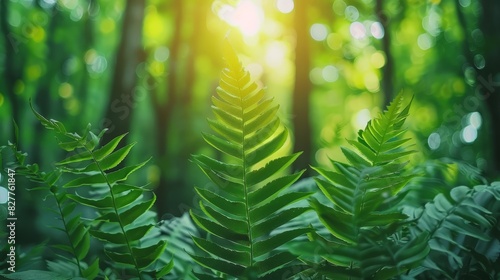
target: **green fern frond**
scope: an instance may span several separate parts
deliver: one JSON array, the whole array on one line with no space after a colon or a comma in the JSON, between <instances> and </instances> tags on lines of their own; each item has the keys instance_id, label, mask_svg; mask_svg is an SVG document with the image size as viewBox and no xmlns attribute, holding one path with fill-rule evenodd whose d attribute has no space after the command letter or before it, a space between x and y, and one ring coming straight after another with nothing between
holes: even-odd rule
<instances>
[{"instance_id":1,"label":"green fern frond","mask_svg":"<svg viewBox=\"0 0 500 280\"><path fill-rule=\"evenodd\" d=\"M152 241L160 239L165 240L169 245L161 257L161 261L167 262L173 259L175 265L172 271L162 279L168 280L187 279L195 279L193 272L194 268L199 269L199 265L193 261L190 255L198 253L197 248L192 240L192 236L199 237L198 229L187 212L179 217L173 217L169 219L160 221L150 236L146 241L150 240Z\"/></svg>"},{"instance_id":2,"label":"green fern frond","mask_svg":"<svg viewBox=\"0 0 500 280\"><path fill-rule=\"evenodd\" d=\"M279 107L273 104L272 99L265 99L264 90L251 80L249 73L243 67L232 47L227 42L225 52L226 67L222 72L220 84L217 90L217 96L212 96L214 119L209 120L209 124L216 134L203 134L204 138L212 147L226 155L230 159L222 162L201 154L192 158L217 187L214 191L200 188L195 189L201 199L200 206L202 213L191 211L191 216L198 226L217 238L227 239L225 243L217 243L205 238L192 237L195 244L206 252L209 256L193 255L193 259L200 264L226 276L241 279L251 279L264 278L293 262L296 257L289 254L275 252L276 248L300 235L307 233L311 230L304 227L275 234L271 234L275 229L307 211L310 207L286 207L294 202L303 200L312 193L292 192L286 191L301 175L304 171L284 176L277 176L279 172L289 167L300 154L296 154L270 159L284 144L288 137L287 129L281 125L276 113ZM199 279L213 279L214 275L198 274Z\"/></svg>"},{"instance_id":3,"label":"green fern frond","mask_svg":"<svg viewBox=\"0 0 500 280\"><path fill-rule=\"evenodd\" d=\"M326 238L316 234L312 236L325 262L318 272L327 277L346 277L359 278L372 277L384 279L398 275L417 265L424 259L429 251L426 240L423 236L412 240L397 238L400 231L405 225L407 216L394 206L398 200L398 193L413 176L404 174L406 156L412 152L407 149L408 138L401 138L406 131L402 126L408 114L410 104L403 108L402 95L398 95L383 113L368 123L365 129L359 132L358 141L348 141L359 153L347 148L341 148L349 163L332 162L335 169L314 168L321 176L316 179L317 185L330 202L324 204L313 198L310 202L322 223L329 231L331 236Z\"/></svg>"},{"instance_id":4,"label":"green fern frond","mask_svg":"<svg viewBox=\"0 0 500 280\"><path fill-rule=\"evenodd\" d=\"M90 239L89 228L82 220L80 214L73 214L77 205L68 199L69 195L60 189L57 185L62 173L57 169L48 173L42 172L39 168L37 164L27 164L26 161L27 154L18 150L16 144L10 143L9 146L14 155L16 172L33 182L40 184L40 187L30 189L33 190L43 190L51 193L55 199L57 210L55 211L57 214L62 226L54 226L54 228L64 233L68 239L68 244L58 244L51 246L65 252L72 257L67 261L73 264L77 269L77 274L71 276L80 276L89 279L93 279L99 274L99 258L95 259L90 266L86 265L83 260L87 257L90 247ZM61 255L61 258L65 259L67 258Z\"/></svg>"},{"instance_id":5,"label":"green fern frond","mask_svg":"<svg viewBox=\"0 0 500 280\"><path fill-rule=\"evenodd\" d=\"M500 183L496 182L490 185L479 185L472 188L461 186L453 188L448 195L438 194L432 202L426 204L423 213L413 212L413 216L419 216L417 226L413 228L413 235L417 236L425 232L429 232L429 241L431 252L422 265L430 272L422 274L429 278L445 278L454 279L469 273L471 262L482 262L491 266L497 260L499 251L488 256L485 244L495 245L491 241L499 238L493 238L498 229L494 228L500 215L499 207L500 203ZM498 243L495 247L500 250Z\"/></svg>"},{"instance_id":6,"label":"green fern frond","mask_svg":"<svg viewBox=\"0 0 500 280\"><path fill-rule=\"evenodd\" d=\"M76 178L61 186L66 189L85 187L90 187L91 195L84 195L78 192L66 195L74 202L97 209L97 216L89 232L93 237L106 243L104 250L105 254L114 262L122 265L126 269L131 269L140 280L147 274L160 278L172 269L172 263L156 268L155 264L165 249L167 243L162 239L153 244L143 245L141 241L154 226L154 221L145 217L153 205L156 199L155 195L148 192L143 188L126 184L125 182L130 175L145 165L148 161L114 170L126 157L132 148L133 144L117 149L119 143L125 135L118 136L109 142L99 147L99 142L105 131L97 135L92 132L89 125L82 135L68 132L62 123L56 120L48 120L33 109L34 113L43 126L58 133L65 140L58 143L63 150L75 152L74 154L61 161L56 165L65 173L75 174ZM74 167L75 162L82 167Z\"/></svg>"}]
</instances>

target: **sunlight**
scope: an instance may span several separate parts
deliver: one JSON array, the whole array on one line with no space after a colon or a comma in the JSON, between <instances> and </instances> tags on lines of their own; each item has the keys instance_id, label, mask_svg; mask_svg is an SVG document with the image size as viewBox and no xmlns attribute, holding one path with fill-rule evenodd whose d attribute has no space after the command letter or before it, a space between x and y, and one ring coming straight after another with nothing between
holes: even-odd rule
<instances>
[{"instance_id":1,"label":"sunlight","mask_svg":"<svg viewBox=\"0 0 500 280\"><path fill-rule=\"evenodd\" d=\"M242 0L234 7L226 4L221 6L218 12L219 17L231 25L236 27L246 36L255 36L261 29L264 18L262 8L260 7L254 2L250 0Z\"/></svg>"}]
</instances>

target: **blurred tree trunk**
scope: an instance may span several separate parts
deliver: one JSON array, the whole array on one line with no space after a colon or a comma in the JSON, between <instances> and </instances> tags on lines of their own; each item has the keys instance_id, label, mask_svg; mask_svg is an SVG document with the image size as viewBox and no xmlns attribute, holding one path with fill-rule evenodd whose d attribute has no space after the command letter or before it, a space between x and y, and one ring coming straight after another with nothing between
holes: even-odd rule
<instances>
[{"instance_id":1,"label":"blurred tree trunk","mask_svg":"<svg viewBox=\"0 0 500 280\"><path fill-rule=\"evenodd\" d=\"M57 82L57 77L62 70L65 57L68 53L64 45L57 42L55 36L57 29L64 25L64 19L55 4L50 11L50 22L47 28L46 50L45 61L46 69L43 75L39 80L34 101L37 111L43 115L51 118L60 119L64 119L57 113L60 113L63 106L60 98L53 98L55 93L51 92L51 87L54 82ZM44 149L34 149L32 152L33 162L43 162L44 156ZM36 131L36 135L44 135L46 131L43 126L39 125L35 127ZM45 12L39 1L38 6L41 12ZM53 103L57 101L57 105Z\"/></svg>"},{"instance_id":2,"label":"blurred tree trunk","mask_svg":"<svg viewBox=\"0 0 500 280\"><path fill-rule=\"evenodd\" d=\"M135 106L135 88L137 81L136 69L139 64L144 61L144 52L142 46L142 35L144 16L145 0L130 0L126 2L121 32L121 37L115 62L114 72L109 100L105 119L102 124L110 130L103 137L103 143L108 142L119 135L129 132L132 119L132 113ZM123 140L118 147L122 147L127 143Z\"/></svg>"},{"instance_id":3,"label":"blurred tree trunk","mask_svg":"<svg viewBox=\"0 0 500 280\"><path fill-rule=\"evenodd\" d=\"M490 134L491 159L486 171L487 175L493 179L498 177L500 173L500 139L500 70L500 53L497 48L500 44L500 13L500 2L495 0L481 0L482 14L479 19L479 27L483 34L484 42L475 42L469 40L470 36L465 16L458 0L455 0L455 7L458 19L464 33L463 54L468 64L475 67L474 56L477 54L483 55L485 62L485 67L481 69L477 69L478 73L474 92L475 96L482 100L486 109L485 120L486 131Z\"/></svg>"},{"instance_id":4,"label":"blurred tree trunk","mask_svg":"<svg viewBox=\"0 0 500 280\"><path fill-rule=\"evenodd\" d=\"M8 21L9 7L10 1L0 1L0 25L5 47L5 59L3 80L1 84L5 87L2 91L6 93L6 96L11 106L12 114L13 119L17 122L21 121L20 103L22 102L21 98L15 92L15 82L22 80L25 56L19 55L21 49L27 41L27 39L14 34L10 29ZM12 126L11 140L14 141L14 126Z\"/></svg>"},{"instance_id":5,"label":"blurred tree trunk","mask_svg":"<svg viewBox=\"0 0 500 280\"><path fill-rule=\"evenodd\" d=\"M162 100L160 92L153 93L153 106L155 115L156 127L157 163L160 169L160 173L159 184L155 191L157 198L157 211L159 218L168 213L176 215L179 214L178 199L180 194L179 189L180 185L178 181L170 179L167 173L169 166L168 141L168 137L172 122L172 117L177 104L178 92L179 56L179 51L181 43L184 1L173 1L174 26L173 37L170 46L170 51L166 95L166 100Z\"/></svg>"},{"instance_id":6,"label":"blurred tree trunk","mask_svg":"<svg viewBox=\"0 0 500 280\"><path fill-rule=\"evenodd\" d=\"M382 69L382 87L381 87L384 99L383 110L391 102L394 95L394 85L393 87L394 79L394 63L392 54L391 49L391 42L389 26L389 22L387 17L383 9L383 0L376 0L375 11L379 21L382 26L384 31L384 35L381 42L382 44L382 50L384 53L386 58L386 62Z\"/></svg>"},{"instance_id":7,"label":"blurred tree trunk","mask_svg":"<svg viewBox=\"0 0 500 280\"><path fill-rule=\"evenodd\" d=\"M487 130L491 135L491 145L492 165L489 172L494 179L500 175L500 52L499 48L500 44L500 1L496 0L482 0L482 15L479 19L479 26L484 36L484 46L480 49L485 61L485 67L478 70L478 76L477 87L482 91L482 95L487 109L490 116L489 126Z\"/></svg>"},{"instance_id":8,"label":"blurred tree trunk","mask_svg":"<svg viewBox=\"0 0 500 280\"><path fill-rule=\"evenodd\" d=\"M295 152L302 151L303 153L295 162L293 166L295 170L309 169L309 165L312 161L312 133L310 117L310 106L311 84L309 77L310 65L311 63L309 42L310 40L308 29L309 26L307 6L311 4L306 0L297 0L295 4L294 28L296 33L295 60L295 83L292 98L292 111L294 131L295 136L293 149Z\"/></svg>"},{"instance_id":9,"label":"blurred tree trunk","mask_svg":"<svg viewBox=\"0 0 500 280\"><path fill-rule=\"evenodd\" d=\"M86 65L85 59L85 55L88 50L91 49L94 43L93 26L93 22L92 18L94 13L98 10L98 3L94 0L87 0L88 5L86 13L84 14L83 23L83 32L84 42L81 47L81 57L80 57L82 65ZM82 72L82 78L78 89L79 95L82 99L86 101L84 104L88 106L93 106L87 103L88 99L89 79L89 73L85 68ZM83 127L86 124L82 124Z\"/></svg>"}]
</instances>

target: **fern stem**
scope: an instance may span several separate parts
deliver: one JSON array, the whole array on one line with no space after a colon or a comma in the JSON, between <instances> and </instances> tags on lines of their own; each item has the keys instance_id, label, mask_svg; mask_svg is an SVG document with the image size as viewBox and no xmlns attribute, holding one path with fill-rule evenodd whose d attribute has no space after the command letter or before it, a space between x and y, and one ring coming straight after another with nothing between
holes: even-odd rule
<instances>
[{"instance_id":1,"label":"fern stem","mask_svg":"<svg viewBox=\"0 0 500 280\"><path fill-rule=\"evenodd\" d=\"M61 216L64 227L64 230L67 237L72 250L73 254L75 257L79 272L82 277L84 276L80 261L77 255L75 246L74 245L72 241L69 233L69 229L68 229L66 220L62 210L61 205L62 202L60 201L59 200L56 194L57 193L53 193L55 200L56 200L58 209Z\"/></svg>"},{"instance_id":2,"label":"fern stem","mask_svg":"<svg viewBox=\"0 0 500 280\"><path fill-rule=\"evenodd\" d=\"M95 157L94 153L86 147L84 148L88 151L96 165L99 170L99 171L104 178L109 189L113 206L113 209L117 217L118 223L120 227L120 229L124 236L127 249L130 254L134 264L134 267L140 280L143 280L140 269L139 268L131 247L130 242L127 235L122 222L116 205L115 198L112 188L111 184L108 179L107 175L101 167L99 162Z\"/></svg>"},{"instance_id":3,"label":"fern stem","mask_svg":"<svg viewBox=\"0 0 500 280\"><path fill-rule=\"evenodd\" d=\"M249 241L250 251L250 267L253 266L254 262L253 251L253 239L251 229L252 227L250 219L250 213L248 195L248 187L246 183L247 172L247 168L245 165L246 159L244 143L245 143L245 128L244 121L242 118L242 138L241 143L243 143L242 148L242 153L243 167L244 165L243 172L243 183L244 191L245 207L247 227ZM241 113L243 117L244 114L244 110L242 106L241 108ZM241 90L239 87L240 95L240 96L243 101L243 98L241 94Z\"/></svg>"}]
</instances>

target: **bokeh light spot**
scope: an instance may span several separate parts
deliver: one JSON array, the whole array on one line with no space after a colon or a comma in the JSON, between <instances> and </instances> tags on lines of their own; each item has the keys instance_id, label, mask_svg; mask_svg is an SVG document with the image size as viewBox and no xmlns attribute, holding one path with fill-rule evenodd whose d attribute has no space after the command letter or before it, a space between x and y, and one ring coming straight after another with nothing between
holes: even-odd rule
<instances>
[{"instance_id":1,"label":"bokeh light spot","mask_svg":"<svg viewBox=\"0 0 500 280\"><path fill-rule=\"evenodd\" d=\"M474 65L475 65L477 69L483 69L485 66L486 61L485 60L484 56L480 54L476 54L474 57Z\"/></svg>"},{"instance_id":2,"label":"bokeh light spot","mask_svg":"<svg viewBox=\"0 0 500 280\"><path fill-rule=\"evenodd\" d=\"M164 46L157 47L154 53L154 59L160 62L164 62L169 58L170 52L169 48L168 48Z\"/></svg>"},{"instance_id":3,"label":"bokeh light spot","mask_svg":"<svg viewBox=\"0 0 500 280\"><path fill-rule=\"evenodd\" d=\"M440 146L441 142L441 138L439 133L434 132L430 134L428 138L428 145L431 150L437 150Z\"/></svg>"},{"instance_id":4,"label":"bokeh light spot","mask_svg":"<svg viewBox=\"0 0 500 280\"><path fill-rule=\"evenodd\" d=\"M379 22L375 22L370 25L370 31L373 37L377 39L381 39L384 37L385 33L384 29L381 23Z\"/></svg>"},{"instance_id":5,"label":"bokeh light spot","mask_svg":"<svg viewBox=\"0 0 500 280\"><path fill-rule=\"evenodd\" d=\"M480 113L478 112L473 112L468 115L468 120L471 126L472 125L476 130L480 128L482 124L482 118Z\"/></svg>"},{"instance_id":6,"label":"bokeh light spot","mask_svg":"<svg viewBox=\"0 0 500 280\"><path fill-rule=\"evenodd\" d=\"M327 82L334 82L338 79L339 75L338 71L336 67L332 65L328 65L324 67L322 71L322 75L323 79Z\"/></svg>"},{"instance_id":7,"label":"bokeh light spot","mask_svg":"<svg viewBox=\"0 0 500 280\"><path fill-rule=\"evenodd\" d=\"M380 88L379 80L376 74L372 73L366 73L364 77L364 84L367 90L371 92L377 92Z\"/></svg>"},{"instance_id":8,"label":"bokeh light spot","mask_svg":"<svg viewBox=\"0 0 500 280\"><path fill-rule=\"evenodd\" d=\"M312 69L309 74L310 79L313 84L317 84L318 85L324 83L323 74L323 69L318 67L316 67Z\"/></svg>"},{"instance_id":9,"label":"bokeh light spot","mask_svg":"<svg viewBox=\"0 0 500 280\"><path fill-rule=\"evenodd\" d=\"M359 17L359 12L357 8L353 6L347 6L344 12L346 19L352 22L356 21Z\"/></svg>"},{"instance_id":10,"label":"bokeh light spot","mask_svg":"<svg viewBox=\"0 0 500 280\"><path fill-rule=\"evenodd\" d=\"M267 65L271 67L278 67L282 66L285 60L286 45L284 45L284 43L279 42L275 41L277 42L272 42L267 49L265 59Z\"/></svg>"},{"instance_id":11,"label":"bokeh light spot","mask_svg":"<svg viewBox=\"0 0 500 280\"><path fill-rule=\"evenodd\" d=\"M383 67L385 64L386 63L385 56L382 51L375 51L370 57L370 61L373 67L378 69Z\"/></svg>"},{"instance_id":12,"label":"bokeh light spot","mask_svg":"<svg viewBox=\"0 0 500 280\"><path fill-rule=\"evenodd\" d=\"M242 0L235 7L225 4L219 4L219 2L214 3L214 6L217 11L218 16L232 26L236 27L240 30L243 35L250 36L255 36L260 31L264 18L262 9L255 3L249 0Z\"/></svg>"},{"instance_id":13,"label":"bokeh light spot","mask_svg":"<svg viewBox=\"0 0 500 280\"><path fill-rule=\"evenodd\" d=\"M8 199L8 190L4 187L0 186L0 204L4 204L7 203Z\"/></svg>"},{"instance_id":14,"label":"bokeh light spot","mask_svg":"<svg viewBox=\"0 0 500 280\"><path fill-rule=\"evenodd\" d=\"M42 74L42 69L40 65L38 64L32 64L26 68L26 74L28 79L31 80L35 80L39 78Z\"/></svg>"},{"instance_id":15,"label":"bokeh light spot","mask_svg":"<svg viewBox=\"0 0 500 280\"><path fill-rule=\"evenodd\" d=\"M253 79L257 81L260 80L260 79L264 72L264 69L262 65L258 63L251 63L247 65L246 68L250 74Z\"/></svg>"},{"instance_id":16,"label":"bokeh light spot","mask_svg":"<svg viewBox=\"0 0 500 280\"><path fill-rule=\"evenodd\" d=\"M473 125L469 125L464 128L463 128L460 136L463 143L470 143L474 142L477 138L477 130Z\"/></svg>"},{"instance_id":17,"label":"bokeh light spot","mask_svg":"<svg viewBox=\"0 0 500 280\"><path fill-rule=\"evenodd\" d=\"M165 68L164 63L155 60L148 64L148 70L151 74L152 75L156 77L160 76L165 72Z\"/></svg>"},{"instance_id":18,"label":"bokeh light spot","mask_svg":"<svg viewBox=\"0 0 500 280\"><path fill-rule=\"evenodd\" d=\"M263 21L263 17L262 12L259 8L254 2L247 0L242 0L237 6L235 10L233 15L233 19L236 24L244 35L251 36L256 35L260 29Z\"/></svg>"},{"instance_id":19,"label":"bokeh light spot","mask_svg":"<svg viewBox=\"0 0 500 280\"><path fill-rule=\"evenodd\" d=\"M70 99L66 99L66 101L64 105L65 109L67 110L69 114L75 116L79 114L80 114L80 108L81 110L80 102L75 98L68 98Z\"/></svg>"},{"instance_id":20,"label":"bokeh light spot","mask_svg":"<svg viewBox=\"0 0 500 280\"><path fill-rule=\"evenodd\" d=\"M65 82L60 85L59 88L58 92L59 96L65 99L70 98L73 94L73 88L71 85L71 84Z\"/></svg>"},{"instance_id":21,"label":"bokeh light spot","mask_svg":"<svg viewBox=\"0 0 500 280\"><path fill-rule=\"evenodd\" d=\"M278 0L276 6L277 4L277 9L282 13L286 14L292 12L294 8L294 1L292 0Z\"/></svg>"},{"instance_id":22,"label":"bokeh light spot","mask_svg":"<svg viewBox=\"0 0 500 280\"><path fill-rule=\"evenodd\" d=\"M353 38L358 39L362 39L366 37L366 30L363 24L359 22L353 22L350 26L350 33Z\"/></svg>"},{"instance_id":23,"label":"bokeh light spot","mask_svg":"<svg viewBox=\"0 0 500 280\"><path fill-rule=\"evenodd\" d=\"M36 26L33 30L31 34L33 41L38 43L43 41L45 38L45 31L42 27Z\"/></svg>"},{"instance_id":24,"label":"bokeh light spot","mask_svg":"<svg viewBox=\"0 0 500 280\"><path fill-rule=\"evenodd\" d=\"M334 33L330 33L327 37L327 45L333 50L340 50L342 47L342 39L339 35Z\"/></svg>"},{"instance_id":25,"label":"bokeh light spot","mask_svg":"<svg viewBox=\"0 0 500 280\"><path fill-rule=\"evenodd\" d=\"M12 9L12 10L8 12L10 12L8 16L8 21L11 26L18 27L21 25L21 16L18 10Z\"/></svg>"},{"instance_id":26,"label":"bokeh light spot","mask_svg":"<svg viewBox=\"0 0 500 280\"><path fill-rule=\"evenodd\" d=\"M467 7L471 4L471 0L459 0L460 5L465 8L466 7Z\"/></svg>"},{"instance_id":27,"label":"bokeh light spot","mask_svg":"<svg viewBox=\"0 0 500 280\"><path fill-rule=\"evenodd\" d=\"M353 119L352 123L353 127L357 130L362 129L364 129L366 125L371 119L371 114L369 110L367 109L363 109L359 111L358 111Z\"/></svg>"},{"instance_id":28,"label":"bokeh light spot","mask_svg":"<svg viewBox=\"0 0 500 280\"><path fill-rule=\"evenodd\" d=\"M326 39L328 35L328 31L327 27L323 24L316 23L312 25L310 29L310 34L313 39L317 41L322 41Z\"/></svg>"},{"instance_id":29,"label":"bokeh light spot","mask_svg":"<svg viewBox=\"0 0 500 280\"><path fill-rule=\"evenodd\" d=\"M115 22L111 17L110 19L109 17L104 19L100 22L99 29L100 31L105 34L110 33L115 30Z\"/></svg>"},{"instance_id":30,"label":"bokeh light spot","mask_svg":"<svg viewBox=\"0 0 500 280\"><path fill-rule=\"evenodd\" d=\"M425 33L418 36L417 43L420 49L424 50L428 50L429 49L433 46L434 42L430 35L426 33Z\"/></svg>"},{"instance_id":31,"label":"bokeh light spot","mask_svg":"<svg viewBox=\"0 0 500 280\"><path fill-rule=\"evenodd\" d=\"M104 72L107 67L107 60L102 56L98 56L93 64L91 68L94 72L99 73L100 73Z\"/></svg>"}]
</instances>

